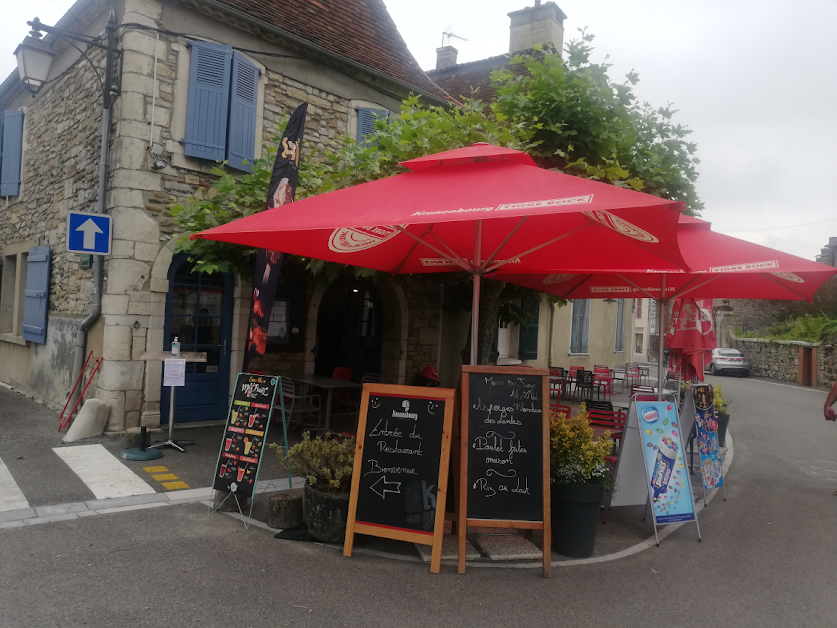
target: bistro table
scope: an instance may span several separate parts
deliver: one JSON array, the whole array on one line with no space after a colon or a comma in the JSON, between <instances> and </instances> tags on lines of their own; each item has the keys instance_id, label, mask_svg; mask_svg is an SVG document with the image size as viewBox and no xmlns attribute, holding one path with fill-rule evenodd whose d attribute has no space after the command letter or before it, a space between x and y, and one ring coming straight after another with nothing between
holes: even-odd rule
<instances>
[{"instance_id":1,"label":"bistro table","mask_svg":"<svg viewBox=\"0 0 837 628\"><path fill-rule=\"evenodd\" d=\"M359 388L363 386L359 383L323 376L312 373L298 373L292 373L284 374L281 376L308 386L327 390L327 396L325 416L325 430L327 433L330 429L330 420L333 391L337 389Z\"/></svg>"}]
</instances>

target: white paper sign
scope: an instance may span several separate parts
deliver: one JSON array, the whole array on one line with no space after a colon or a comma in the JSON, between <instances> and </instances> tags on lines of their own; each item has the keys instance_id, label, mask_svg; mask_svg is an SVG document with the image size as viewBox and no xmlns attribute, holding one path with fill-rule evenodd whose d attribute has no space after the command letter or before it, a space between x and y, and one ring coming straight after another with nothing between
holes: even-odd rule
<instances>
[{"instance_id":1,"label":"white paper sign","mask_svg":"<svg viewBox=\"0 0 837 628\"><path fill-rule=\"evenodd\" d=\"M185 386L185 373L186 359L166 359L164 362L164 377L163 386Z\"/></svg>"}]
</instances>

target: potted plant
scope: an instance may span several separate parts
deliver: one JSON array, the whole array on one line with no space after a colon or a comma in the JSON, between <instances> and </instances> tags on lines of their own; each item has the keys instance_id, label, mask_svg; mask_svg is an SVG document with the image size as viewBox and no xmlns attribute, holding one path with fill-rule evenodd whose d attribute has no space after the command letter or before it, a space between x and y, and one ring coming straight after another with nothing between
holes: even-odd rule
<instances>
[{"instance_id":1,"label":"potted plant","mask_svg":"<svg viewBox=\"0 0 837 628\"><path fill-rule=\"evenodd\" d=\"M727 402L724 398L721 383L714 387L714 402L715 412L718 423L718 441L719 447L725 447L725 438L730 417L728 411L728 405L732 402Z\"/></svg>"},{"instance_id":2,"label":"potted plant","mask_svg":"<svg viewBox=\"0 0 837 628\"><path fill-rule=\"evenodd\" d=\"M318 437L311 439L310 432L304 432L301 442L290 448L287 455L282 447L276 444L271 445L284 468L295 475L306 478L303 494L304 511L310 535L320 541L330 543L342 542L345 535L354 459L355 443L354 438L344 438Z\"/></svg>"},{"instance_id":3,"label":"potted plant","mask_svg":"<svg viewBox=\"0 0 837 628\"><path fill-rule=\"evenodd\" d=\"M583 402L575 416L569 417L562 413L553 414L551 423L550 436L551 516L553 549L561 555L573 557L587 557L592 555L598 523L598 515L605 491L612 483L611 465L604 459L611 451L612 443L609 430L597 438L588 422L586 406Z\"/></svg>"}]
</instances>

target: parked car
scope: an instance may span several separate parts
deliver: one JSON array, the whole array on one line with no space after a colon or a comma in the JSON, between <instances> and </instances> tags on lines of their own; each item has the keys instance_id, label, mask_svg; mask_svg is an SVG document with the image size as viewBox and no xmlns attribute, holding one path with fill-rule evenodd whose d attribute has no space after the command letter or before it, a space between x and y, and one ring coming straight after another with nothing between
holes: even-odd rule
<instances>
[{"instance_id":1,"label":"parked car","mask_svg":"<svg viewBox=\"0 0 837 628\"><path fill-rule=\"evenodd\" d=\"M732 373L745 377L748 377L750 373L750 366L749 359L741 354L737 349L725 348L717 348L712 350L712 359L708 367L709 373L713 375L717 374Z\"/></svg>"}]
</instances>

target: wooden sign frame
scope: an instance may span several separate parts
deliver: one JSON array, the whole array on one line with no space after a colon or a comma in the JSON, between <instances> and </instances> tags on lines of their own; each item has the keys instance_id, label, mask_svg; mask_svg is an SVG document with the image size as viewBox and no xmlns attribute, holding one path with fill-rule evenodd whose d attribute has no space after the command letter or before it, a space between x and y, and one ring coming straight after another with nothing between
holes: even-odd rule
<instances>
[{"instance_id":1,"label":"wooden sign frame","mask_svg":"<svg viewBox=\"0 0 837 628\"><path fill-rule=\"evenodd\" d=\"M465 574L467 526L507 528L543 531L543 577L547 578L551 577L551 526L549 432L550 424L549 370L544 368L462 365L461 392L459 471L458 536L458 573ZM467 501L468 483L470 379L471 374L538 376L542 378L543 427L542 450L543 462L543 521L476 519L468 518Z\"/></svg>"},{"instance_id":2,"label":"wooden sign frame","mask_svg":"<svg viewBox=\"0 0 837 628\"><path fill-rule=\"evenodd\" d=\"M363 388L358 427L346 532L344 544L344 556L351 558L355 533L410 542L431 546L432 550L430 571L436 574L440 573L450 458L453 417L456 403L456 391L451 389L379 384L364 384ZM444 399L445 407L441 445L441 453L437 485L434 531L432 536L410 530L371 525L357 522L356 518L365 440L370 395L381 394L411 398Z\"/></svg>"}]
</instances>

